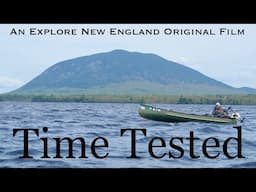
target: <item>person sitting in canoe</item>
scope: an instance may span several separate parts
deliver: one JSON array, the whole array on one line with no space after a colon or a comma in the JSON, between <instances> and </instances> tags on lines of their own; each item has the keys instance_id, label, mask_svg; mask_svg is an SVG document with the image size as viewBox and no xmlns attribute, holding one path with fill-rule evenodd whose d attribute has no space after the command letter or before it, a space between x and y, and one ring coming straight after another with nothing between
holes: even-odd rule
<instances>
[{"instance_id":1,"label":"person sitting in canoe","mask_svg":"<svg viewBox=\"0 0 256 192\"><path fill-rule=\"evenodd\" d=\"M225 118L226 117L230 117L227 110L222 108L219 102L217 102L213 110L212 115L216 117L220 117Z\"/></svg>"}]
</instances>

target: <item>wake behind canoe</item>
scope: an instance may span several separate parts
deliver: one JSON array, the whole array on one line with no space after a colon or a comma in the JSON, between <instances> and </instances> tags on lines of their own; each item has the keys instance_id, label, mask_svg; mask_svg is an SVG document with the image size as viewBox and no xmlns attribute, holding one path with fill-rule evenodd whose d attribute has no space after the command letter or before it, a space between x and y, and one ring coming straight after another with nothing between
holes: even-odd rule
<instances>
[{"instance_id":1,"label":"wake behind canoe","mask_svg":"<svg viewBox=\"0 0 256 192\"><path fill-rule=\"evenodd\" d=\"M200 115L183 113L169 110L162 109L147 105L140 105L139 110L139 115L144 118L147 119L158 121L169 122L188 122L192 121L196 122L219 123L235 123L238 121L234 118L223 118L215 117L207 115Z\"/></svg>"}]
</instances>

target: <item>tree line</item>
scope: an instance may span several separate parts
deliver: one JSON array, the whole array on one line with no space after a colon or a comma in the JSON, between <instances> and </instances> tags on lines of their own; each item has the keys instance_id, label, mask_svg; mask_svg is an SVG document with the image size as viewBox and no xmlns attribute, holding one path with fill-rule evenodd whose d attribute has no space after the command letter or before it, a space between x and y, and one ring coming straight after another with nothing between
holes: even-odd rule
<instances>
[{"instance_id":1,"label":"tree line","mask_svg":"<svg viewBox=\"0 0 256 192\"><path fill-rule=\"evenodd\" d=\"M213 104L219 101L221 104L244 105L256 105L256 94L240 95L217 95L195 96L185 96L181 95L177 96L154 96L132 95L56 95L52 94L48 95L24 95L6 94L2 94L0 97L0 101L16 101L39 102L102 102L125 103L159 103L182 104Z\"/></svg>"}]
</instances>

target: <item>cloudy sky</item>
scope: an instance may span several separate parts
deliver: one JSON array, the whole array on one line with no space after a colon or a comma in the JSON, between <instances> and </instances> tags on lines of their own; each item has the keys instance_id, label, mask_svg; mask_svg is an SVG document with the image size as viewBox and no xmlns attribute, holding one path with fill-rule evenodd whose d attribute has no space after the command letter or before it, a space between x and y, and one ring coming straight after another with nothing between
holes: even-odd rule
<instances>
[{"instance_id":1,"label":"cloudy sky","mask_svg":"<svg viewBox=\"0 0 256 192\"><path fill-rule=\"evenodd\" d=\"M0 24L0 93L11 91L23 85L41 73L46 69L56 63L64 60L100 52L105 52L117 49L124 49L130 51L134 51L157 54L169 60L175 61L199 71L204 74L235 87L239 87L246 86L256 88L256 25L234 24L236 25L224 24L166 24L131 24L127 25L115 24L94 24L81 24L77 25L71 24L60 25L56 24L47 24L41 25L31 24L27 25L23 24ZM40 33L40 29L53 29L53 32L73 29L73 35L53 35ZM111 35L110 30L112 28L124 30L127 29L133 29L136 34L132 35L127 34L123 35L117 35L115 30ZM155 35L138 35L139 31L147 29L152 30L160 33ZM204 35L181 34L185 30L190 32L197 30L205 31ZM91 35L82 34L82 29L92 29L93 31ZM96 35L94 29L105 30L104 35ZM216 35L207 35L211 31ZM179 34L172 34L175 29ZM21 33L19 34L19 28Z\"/></svg>"}]
</instances>

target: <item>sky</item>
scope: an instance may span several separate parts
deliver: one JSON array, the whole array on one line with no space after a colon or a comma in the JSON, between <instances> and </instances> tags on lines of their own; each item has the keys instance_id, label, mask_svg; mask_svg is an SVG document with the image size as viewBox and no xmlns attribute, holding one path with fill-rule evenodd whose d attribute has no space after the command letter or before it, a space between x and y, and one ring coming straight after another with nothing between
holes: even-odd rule
<instances>
[{"instance_id":1,"label":"sky","mask_svg":"<svg viewBox=\"0 0 256 192\"><path fill-rule=\"evenodd\" d=\"M196 70L210 77L223 82L234 87L249 87L256 88L256 24L0 24L0 93L4 93L16 89L30 81L51 66L61 61L91 54L111 51L117 49L121 49L146 53L154 53L168 60L174 61ZM41 31L51 29L56 33L56 31L73 30L73 34L65 35L42 34ZM182 31L191 32L197 30L205 31L204 35L192 34L183 35ZM121 34L117 35L116 29L125 30L133 30L135 34ZM155 35L149 35L137 34L141 31L147 30L155 30ZM82 29L88 29L93 31L89 34L82 34ZM103 35L96 34L94 30L106 30ZM216 35L207 35L211 31ZM176 30L176 34L172 33ZM112 33L109 32L113 29Z\"/></svg>"}]
</instances>

